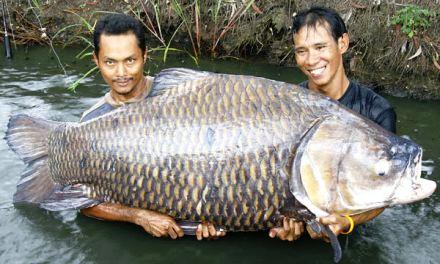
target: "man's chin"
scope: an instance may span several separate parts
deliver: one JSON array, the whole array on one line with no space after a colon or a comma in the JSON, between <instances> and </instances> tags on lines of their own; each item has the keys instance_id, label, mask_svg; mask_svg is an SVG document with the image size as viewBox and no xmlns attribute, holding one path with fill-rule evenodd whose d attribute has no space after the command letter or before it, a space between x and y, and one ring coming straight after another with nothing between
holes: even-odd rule
<instances>
[{"instance_id":1,"label":"man's chin","mask_svg":"<svg viewBox=\"0 0 440 264\"><path fill-rule=\"evenodd\" d=\"M315 87L319 89L321 87L322 87L326 86L328 82L325 81L324 78L320 77L322 78L309 78L309 87Z\"/></svg>"},{"instance_id":2,"label":"man's chin","mask_svg":"<svg viewBox=\"0 0 440 264\"><path fill-rule=\"evenodd\" d=\"M112 89L114 93L118 94L119 95L126 95L130 94L133 90L133 87L116 87Z\"/></svg>"}]
</instances>

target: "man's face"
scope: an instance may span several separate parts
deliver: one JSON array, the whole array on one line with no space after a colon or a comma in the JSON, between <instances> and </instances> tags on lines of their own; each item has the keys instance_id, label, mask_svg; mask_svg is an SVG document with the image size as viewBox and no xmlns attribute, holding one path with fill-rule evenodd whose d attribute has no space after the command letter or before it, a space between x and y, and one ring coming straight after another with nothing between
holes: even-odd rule
<instances>
[{"instance_id":1,"label":"man's face","mask_svg":"<svg viewBox=\"0 0 440 264\"><path fill-rule=\"evenodd\" d=\"M116 35L110 35L102 34L100 37L100 47L99 54L94 54L94 61L99 68L103 78L108 85L110 86L112 95L119 96L125 98L129 98L135 95L137 91L142 90L143 70L146 59L146 53L142 56L142 50L138 47L136 36L132 33L126 33L128 34Z\"/></svg>"},{"instance_id":2,"label":"man's face","mask_svg":"<svg viewBox=\"0 0 440 264\"><path fill-rule=\"evenodd\" d=\"M316 27L309 27L305 26L298 31L294 36L295 54L296 62L303 73L307 75L309 81L310 87L319 88L326 88L327 86L331 86L332 82L345 75L343 65L342 54L348 49L348 35L346 34L337 41L336 42L326 24L317 24Z\"/></svg>"}]
</instances>

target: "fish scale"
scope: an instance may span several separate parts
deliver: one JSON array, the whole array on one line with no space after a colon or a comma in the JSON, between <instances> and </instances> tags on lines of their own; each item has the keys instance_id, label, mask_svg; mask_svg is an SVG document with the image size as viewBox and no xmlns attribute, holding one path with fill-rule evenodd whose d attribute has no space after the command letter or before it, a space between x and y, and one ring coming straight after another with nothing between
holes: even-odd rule
<instances>
[{"instance_id":1,"label":"fish scale","mask_svg":"<svg viewBox=\"0 0 440 264\"><path fill-rule=\"evenodd\" d=\"M160 73L155 79L150 96L144 101L123 106L98 118L82 123L57 123L23 116L11 117L6 138L10 147L31 167L25 172L13 200L37 203L44 208L54 210L89 207L104 202L119 203L166 213L179 220L208 221L232 231L264 229L279 224L280 216L285 215L310 222L314 215L321 216L334 212L345 214L357 213L371 209L428 197L435 189L435 183L426 180L421 181L418 169L422 150L412 142L388 133L371 122L347 110L328 98L293 85L256 77L201 72L184 69L169 69ZM376 174L377 164L389 164L390 175L383 177ZM399 149L399 155L384 160L383 153L390 153L390 148ZM423 182L416 187L407 185L418 181ZM391 186L398 186L400 192L390 190ZM304 205L307 210L297 208ZM363 177L358 176L362 169Z\"/></svg>"},{"instance_id":2,"label":"fish scale","mask_svg":"<svg viewBox=\"0 0 440 264\"><path fill-rule=\"evenodd\" d=\"M151 94L145 101L124 106L101 117L81 124L53 122L23 115L11 116L5 138L9 145L27 165L14 195L14 203L26 202L36 204L45 209L55 211L86 208L105 202L118 203L165 213L178 220L188 220L193 222L208 221L228 231L260 230L282 225L281 216L291 217L305 222L317 232L324 231L330 238L337 262L341 258L340 246L336 237L328 227L322 226L314 220L316 216L325 216L329 213L356 214L372 209L421 200L431 195L437 186L434 182L420 178L421 148L412 142L387 132L371 122L347 110L325 97L292 85L250 76L236 76L193 71L184 69L170 69L160 73L155 79ZM194 232L194 223L178 222L187 234Z\"/></svg>"}]
</instances>

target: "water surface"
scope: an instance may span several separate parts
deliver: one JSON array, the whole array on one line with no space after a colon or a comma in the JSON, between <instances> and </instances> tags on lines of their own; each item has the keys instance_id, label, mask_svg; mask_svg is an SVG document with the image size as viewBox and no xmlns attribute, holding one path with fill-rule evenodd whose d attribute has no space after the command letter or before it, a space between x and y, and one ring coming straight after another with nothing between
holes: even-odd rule
<instances>
[{"instance_id":1,"label":"water surface","mask_svg":"<svg viewBox=\"0 0 440 264\"><path fill-rule=\"evenodd\" d=\"M4 139L0 141L0 263L235 263L331 263L333 255L330 246L323 242L309 239L307 235L293 243L270 239L266 232L229 234L224 238L214 241L197 241L192 237L186 237L177 241L153 238L133 224L105 222L85 217L75 212L54 213L27 206L13 207L12 196L24 165L8 147ZM77 121L84 110L91 106L106 92L107 88L98 74L85 79L75 93L67 91L66 86L93 66L90 62L73 58L80 50L71 48L59 51L62 59L67 66L68 75L64 76L47 47L16 51L14 61L0 60L0 135L4 135L10 114L24 113L53 120L68 121ZM352 235L339 237L344 251L342 263L440 263L440 196L437 191L431 198L414 204L391 208L372 221L355 229ZM420 101L386 96L395 107L398 117L398 134L411 137L424 148L425 177L439 182L440 174L436 168L440 162L440 106L438 102ZM218 72L248 74L294 83L300 82L303 78L296 69L276 66L254 61L221 61L201 60L199 68L187 56L172 56L164 66L159 59L150 60L146 70L153 74L166 67L182 66Z\"/></svg>"}]
</instances>

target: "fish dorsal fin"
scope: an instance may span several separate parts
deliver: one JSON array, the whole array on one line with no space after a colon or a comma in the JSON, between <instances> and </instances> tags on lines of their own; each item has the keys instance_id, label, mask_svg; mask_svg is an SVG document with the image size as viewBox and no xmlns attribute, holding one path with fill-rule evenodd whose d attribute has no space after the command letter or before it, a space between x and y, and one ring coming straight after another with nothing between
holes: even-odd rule
<instances>
[{"instance_id":1,"label":"fish dorsal fin","mask_svg":"<svg viewBox=\"0 0 440 264\"><path fill-rule=\"evenodd\" d=\"M179 85L186 82L208 77L210 75L212 75L212 73L184 68L170 68L161 71L155 76L154 81L151 92L149 96L156 96L161 94L171 88Z\"/></svg>"}]
</instances>

